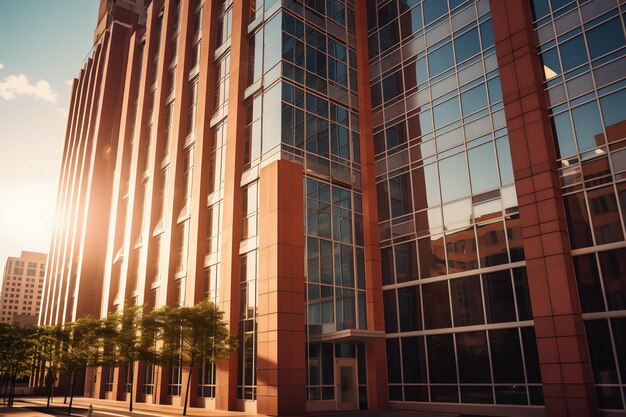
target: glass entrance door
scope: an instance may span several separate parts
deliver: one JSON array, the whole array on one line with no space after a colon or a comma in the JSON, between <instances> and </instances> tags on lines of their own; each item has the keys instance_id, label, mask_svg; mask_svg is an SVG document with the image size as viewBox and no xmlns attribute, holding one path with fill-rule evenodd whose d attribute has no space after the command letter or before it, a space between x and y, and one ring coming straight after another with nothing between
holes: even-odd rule
<instances>
[{"instance_id":1,"label":"glass entrance door","mask_svg":"<svg viewBox=\"0 0 626 417\"><path fill-rule=\"evenodd\" d=\"M340 410L358 410L358 390L356 370L356 359L350 358L343 358L335 360L335 381L337 409Z\"/></svg>"}]
</instances>

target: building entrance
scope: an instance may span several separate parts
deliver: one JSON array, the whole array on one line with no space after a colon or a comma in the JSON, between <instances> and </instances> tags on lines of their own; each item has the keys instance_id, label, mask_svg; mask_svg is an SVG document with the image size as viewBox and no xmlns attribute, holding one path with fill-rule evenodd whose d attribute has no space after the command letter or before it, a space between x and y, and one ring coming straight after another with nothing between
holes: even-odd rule
<instances>
[{"instance_id":1,"label":"building entrance","mask_svg":"<svg viewBox=\"0 0 626 417\"><path fill-rule=\"evenodd\" d=\"M342 358L335 361L335 376L336 400L337 410L358 410L358 393L357 376L356 372L357 368L357 363L355 358Z\"/></svg>"}]
</instances>

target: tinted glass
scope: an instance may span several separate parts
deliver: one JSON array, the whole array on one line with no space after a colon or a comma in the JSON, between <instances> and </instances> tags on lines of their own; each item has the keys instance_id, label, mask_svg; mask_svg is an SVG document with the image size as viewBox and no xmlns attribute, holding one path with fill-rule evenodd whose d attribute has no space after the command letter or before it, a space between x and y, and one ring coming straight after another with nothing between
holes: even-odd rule
<instances>
[{"instance_id":1,"label":"tinted glass","mask_svg":"<svg viewBox=\"0 0 626 417\"><path fill-rule=\"evenodd\" d=\"M428 361L430 380L431 383L454 383L457 381L456 372L456 363L454 349L453 336L450 334L438 335L427 336L428 350Z\"/></svg>"},{"instance_id":2,"label":"tinted glass","mask_svg":"<svg viewBox=\"0 0 626 417\"><path fill-rule=\"evenodd\" d=\"M402 332L422 330L421 315L421 310L419 286L411 286L413 287L398 288L398 302L400 322L400 331Z\"/></svg>"},{"instance_id":3,"label":"tinted glass","mask_svg":"<svg viewBox=\"0 0 626 417\"><path fill-rule=\"evenodd\" d=\"M385 328L386 333L396 333L398 330L397 318L396 295L396 290L388 290L383 292L384 314Z\"/></svg>"},{"instance_id":4,"label":"tinted glass","mask_svg":"<svg viewBox=\"0 0 626 417\"><path fill-rule=\"evenodd\" d=\"M488 323L507 322L516 320L512 286L510 274L508 270L483 275L483 286L485 294L485 303Z\"/></svg>"},{"instance_id":5,"label":"tinted glass","mask_svg":"<svg viewBox=\"0 0 626 417\"><path fill-rule=\"evenodd\" d=\"M493 144L490 142L468 151L468 155L471 180L472 194L479 194L499 187L498 172Z\"/></svg>"},{"instance_id":6,"label":"tinted glass","mask_svg":"<svg viewBox=\"0 0 626 417\"><path fill-rule=\"evenodd\" d=\"M604 282L604 286L606 294L606 298L609 310L626 310L626 249L616 250L598 253Z\"/></svg>"},{"instance_id":7,"label":"tinted glass","mask_svg":"<svg viewBox=\"0 0 626 417\"><path fill-rule=\"evenodd\" d=\"M585 43L582 35L580 35L562 44L560 47L561 58L563 66L563 70L566 72L571 69L583 64L587 61L587 57Z\"/></svg>"},{"instance_id":8,"label":"tinted glass","mask_svg":"<svg viewBox=\"0 0 626 417\"><path fill-rule=\"evenodd\" d=\"M598 107L597 103L595 101L578 107L572 110L572 116L574 123L575 131L579 150L582 151L595 147L604 143L602 126L600 119Z\"/></svg>"},{"instance_id":9,"label":"tinted glass","mask_svg":"<svg viewBox=\"0 0 626 417\"><path fill-rule=\"evenodd\" d=\"M452 49L452 43L450 42L439 48L433 51L428 54L428 65L430 76L431 78L450 68L454 65L454 57ZM445 3L438 0L435 0L439 3Z\"/></svg>"},{"instance_id":10,"label":"tinted glass","mask_svg":"<svg viewBox=\"0 0 626 417\"><path fill-rule=\"evenodd\" d=\"M570 239L570 243L573 249L585 247L593 245L584 195L583 193L578 193L565 196L563 198L568 226L569 235Z\"/></svg>"},{"instance_id":11,"label":"tinted glass","mask_svg":"<svg viewBox=\"0 0 626 417\"><path fill-rule=\"evenodd\" d=\"M520 321L525 320L532 320L533 317L532 312L526 272L526 268L515 268L513 272L516 299L518 311L518 316Z\"/></svg>"},{"instance_id":12,"label":"tinted glass","mask_svg":"<svg viewBox=\"0 0 626 417\"><path fill-rule=\"evenodd\" d=\"M624 236L622 230L622 226L617 201L614 190L614 186L610 185L587 192L587 196L596 244L605 244L623 240Z\"/></svg>"},{"instance_id":13,"label":"tinted glass","mask_svg":"<svg viewBox=\"0 0 626 417\"><path fill-rule=\"evenodd\" d=\"M459 333L455 334L458 358L459 378L461 383L476 383L491 382L489 359L486 332L482 331L478 332L471 332Z\"/></svg>"},{"instance_id":14,"label":"tinted glass","mask_svg":"<svg viewBox=\"0 0 626 417\"><path fill-rule=\"evenodd\" d=\"M524 375L518 331L515 327L511 329L491 330L489 334L494 380L497 383L524 383Z\"/></svg>"},{"instance_id":15,"label":"tinted glass","mask_svg":"<svg viewBox=\"0 0 626 417\"><path fill-rule=\"evenodd\" d=\"M426 367L426 360L424 348L424 339L421 335L416 337L408 337L402 338L402 359L404 383L423 383L427 382Z\"/></svg>"},{"instance_id":16,"label":"tinted glass","mask_svg":"<svg viewBox=\"0 0 626 417\"><path fill-rule=\"evenodd\" d=\"M465 196L469 194L469 188L468 175L465 154L462 153L443 160L439 162L441 183L442 197L444 203L452 201Z\"/></svg>"},{"instance_id":17,"label":"tinted glass","mask_svg":"<svg viewBox=\"0 0 626 417\"><path fill-rule=\"evenodd\" d=\"M596 384L616 384L618 381L614 359L614 354L610 338L607 320L602 319L600 320L591 320L585 321L585 325L587 340L594 378Z\"/></svg>"},{"instance_id":18,"label":"tinted glass","mask_svg":"<svg viewBox=\"0 0 626 417\"><path fill-rule=\"evenodd\" d=\"M480 51L480 45L478 35L478 28L474 28L455 38L454 42L455 44L455 51L456 59L457 63L461 62L466 59L474 55Z\"/></svg>"},{"instance_id":19,"label":"tinted glass","mask_svg":"<svg viewBox=\"0 0 626 417\"><path fill-rule=\"evenodd\" d=\"M448 290L448 283L445 281L422 285L423 294L425 327L428 329L442 328L451 327L451 323L450 308Z\"/></svg>"},{"instance_id":20,"label":"tinted glass","mask_svg":"<svg viewBox=\"0 0 626 417\"><path fill-rule=\"evenodd\" d=\"M604 311L604 304L596 260L594 254L573 257L578 288L578 292L580 300L582 311L586 313L591 312Z\"/></svg>"},{"instance_id":21,"label":"tinted glass","mask_svg":"<svg viewBox=\"0 0 626 417\"><path fill-rule=\"evenodd\" d=\"M472 277L455 279L450 281L450 286L452 302L452 306L454 317L454 326L480 325L484 323L482 296L479 276Z\"/></svg>"},{"instance_id":22,"label":"tinted glass","mask_svg":"<svg viewBox=\"0 0 626 417\"><path fill-rule=\"evenodd\" d=\"M388 376L388 382L393 383L401 383L401 377L400 352L399 339L386 339L387 370Z\"/></svg>"},{"instance_id":23,"label":"tinted glass","mask_svg":"<svg viewBox=\"0 0 626 417\"><path fill-rule=\"evenodd\" d=\"M607 53L624 45L624 33L620 18L614 18L586 32L587 43L589 50L590 56L592 60Z\"/></svg>"},{"instance_id":24,"label":"tinted glass","mask_svg":"<svg viewBox=\"0 0 626 417\"><path fill-rule=\"evenodd\" d=\"M419 275L418 270L417 259L416 242L410 242L394 246L395 258L395 265L397 282L404 282L418 279Z\"/></svg>"}]
</instances>

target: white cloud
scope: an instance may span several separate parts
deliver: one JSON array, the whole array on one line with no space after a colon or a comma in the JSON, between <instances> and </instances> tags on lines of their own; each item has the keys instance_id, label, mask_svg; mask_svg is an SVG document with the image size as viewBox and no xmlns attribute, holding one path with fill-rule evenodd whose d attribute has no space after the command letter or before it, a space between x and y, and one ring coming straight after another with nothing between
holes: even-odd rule
<instances>
[{"instance_id":1,"label":"white cloud","mask_svg":"<svg viewBox=\"0 0 626 417\"><path fill-rule=\"evenodd\" d=\"M5 68L4 67L4 66L1 62L0 64L0 70Z\"/></svg>"},{"instance_id":2,"label":"white cloud","mask_svg":"<svg viewBox=\"0 0 626 417\"><path fill-rule=\"evenodd\" d=\"M69 86L72 86L73 80L74 79L68 79L70 80L66 80L64 83Z\"/></svg>"},{"instance_id":3,"label":"white cloud","mask_svg":"<svg viewBox=\"0 0 626 417\"><path fill-rule=\"evenodd\" d=\"M65 117L69 116L68 115L68 111L60 107L59 108L58 106L57 111Z\"/></svg>"},{"instance_id":4,"label":"white cloud","mask_svg":"<svg viewBox=\"0 0 626 417\"><path fill-rule=\"evenodd\" d=\"M14 75L12 74L7 77L4 81L0 82L0 98L7 100L13 100L19 95L24 95L42 99L51 103L56 103L57 95L48 82L44 80L39 80L34 84L30 84L25 74Z\"/></svg>"}]
</instances>

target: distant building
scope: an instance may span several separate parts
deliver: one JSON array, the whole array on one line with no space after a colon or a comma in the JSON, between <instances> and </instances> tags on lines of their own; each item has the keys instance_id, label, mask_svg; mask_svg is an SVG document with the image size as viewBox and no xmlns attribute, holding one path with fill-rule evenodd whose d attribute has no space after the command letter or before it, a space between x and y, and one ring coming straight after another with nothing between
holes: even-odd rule
<instances>
[{"instance_id":1,"label":"distant building","mask_svg":"<svg viewBox=\"0 0 626 417\"><path fill-rule=\"evenodd\" d=\"M47 255L42 253L22 251L20 257L9 257L5 265L0 298L0 323L36 324L40 308Z\"/></svg>"}]
</instances>

